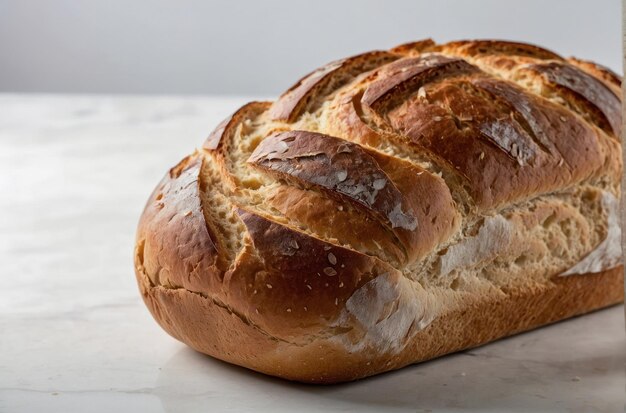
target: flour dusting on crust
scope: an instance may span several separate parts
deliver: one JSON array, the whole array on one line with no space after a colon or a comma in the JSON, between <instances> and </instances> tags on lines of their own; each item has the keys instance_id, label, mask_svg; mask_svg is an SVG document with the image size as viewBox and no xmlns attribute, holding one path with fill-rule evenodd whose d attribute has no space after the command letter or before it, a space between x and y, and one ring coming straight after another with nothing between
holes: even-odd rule
<instances>
[{"instance_id":1,"label":"flour dusting on crust","mask_svg":"<svg viewBox=\"0 0 626 413\"><path fill-rule=\"evenodd\" d=\"M508 249L513 239L515 228L511 222L500 215L485 218L485 219L476 236L468 238L457 244L451 246L441 259L441 276L447 275L455 269L469 267L483 261L495 258L500 252Z\"/></svg>"},{"instance_id":2,"label":"flour dusting on crust","mask_svg":"<svg viewBox=\"0 0 626 413\"><path fill-rule=\"evenodd\" d=\"M568 270L559 275L564 276L577 274L596 273L610 269L619 266L622 262L621 235L621 231L619 219L619 200L611 193L604 191L602 197L602 205L607 215L607 221L608 229L606 238L593 250L578 263Z\"/></svg>"},{"instance_id":3,"label":"flour dusting on crust","mask_svg":"<svg viewBox=\"0 0 626 413\"><path fill-rule=\"evenodd\" d=\"M347 335L336 336L335 339L339 340L352 351L360 351L367 347L375 347L377 351L397 353L401 351L414 334L425 328L433 321L437 313L436 308L420 285L411 281L398 274L383 273L365 284L350 297L346 303L346 307L337 323L340 326L350 326L356 324L363 334L357 338Z\"/></svg>"}]
</instances>

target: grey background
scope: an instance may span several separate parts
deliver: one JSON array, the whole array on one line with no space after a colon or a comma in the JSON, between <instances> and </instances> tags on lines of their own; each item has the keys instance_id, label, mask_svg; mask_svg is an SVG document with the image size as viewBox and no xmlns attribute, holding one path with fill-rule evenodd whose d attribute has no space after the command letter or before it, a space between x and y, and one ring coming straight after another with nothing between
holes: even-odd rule
<instances>
[{"instance_id":1,"label":"grey background","mask_svg":"<svg viewBox=\"0 0 626 413\"><path fill-rule=\"evenodd\" d=\"M619 0L427 0L390 0L386 1L356 0L266 0L262 1L124 0L0 0L0 91L21 92L227 94L274 95L314 68L331 60L375 48L387 48L403 42L429 37L442 41L466 38L505 38L537 43L567 56L573 55L598 61L621 73L621 9Z\"/></svg>"}]
</instances>

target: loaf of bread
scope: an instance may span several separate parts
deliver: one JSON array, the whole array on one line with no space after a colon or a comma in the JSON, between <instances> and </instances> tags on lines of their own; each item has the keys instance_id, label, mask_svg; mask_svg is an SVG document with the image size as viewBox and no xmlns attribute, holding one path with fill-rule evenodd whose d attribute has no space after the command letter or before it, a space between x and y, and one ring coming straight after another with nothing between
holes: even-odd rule
<instances>
[{"instance_id":1,"label":"loaf of bread","mask_svg":"<svg viewBox=\"0 0 626 413\"><path fill-rule=\"evenodd\" d=\"M536 46L502 41L460 41L441 45L425 40L332 62L301 79L274 102L249 102L217 126L201 147L170 170L152 193L138 226L134 265L143 300L159 324L172 336L199 351L225 361L268 374L302 382L331 383L362 378L474 346L623 301L624 292L618 214L621 172L621 78L598 64L561 56Z\"/></svg>"}]
</instances>

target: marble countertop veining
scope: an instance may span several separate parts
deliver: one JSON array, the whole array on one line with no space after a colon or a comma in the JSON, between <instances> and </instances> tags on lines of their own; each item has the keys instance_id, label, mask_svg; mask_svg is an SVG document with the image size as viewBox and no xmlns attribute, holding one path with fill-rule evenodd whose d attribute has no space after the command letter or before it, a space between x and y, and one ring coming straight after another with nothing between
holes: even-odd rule
<instances>
[{"instance_id":1,"label":"marble countertop veining","mask_svg":"<svg viewBox=\"0 0 626 413\"><path fill-rule=\"evenodd\" d=\"M621 305L494 343L483 347L361 381L337 386L310 386L284 382L222 363L197 353L163 333L141 303L131 266L135 225L147 197L166 170L200 143L214 125L247 99L238 98L0 95L0 270L0 412L196 412L205 411L260 412L384 412L612 412L623 411L626 398L624 313Z\"/></svg>"}]
</instances>

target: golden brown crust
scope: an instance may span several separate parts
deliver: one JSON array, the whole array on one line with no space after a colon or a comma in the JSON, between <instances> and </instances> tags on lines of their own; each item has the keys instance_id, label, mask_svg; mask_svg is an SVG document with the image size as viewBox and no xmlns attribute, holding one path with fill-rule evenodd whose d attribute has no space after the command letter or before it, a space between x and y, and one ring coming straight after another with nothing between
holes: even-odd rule
<instances>
[{"instance_id":1,"label":"golden brown crust","mask_svg":"<svg viewBox=\"0 0 626 413\"><path fill-rule=\"evenodd\" d=\"M619 95L620 93L622 81L620 76L609 68L593 62L575 58L569 58L567 62L585 71L600 80L601 80L609 87Z\"/></svg>"},{"instance_id":2,"label":"golden brown crust","mask_svg":"<svg viewBox=\"0 0 626 413\"><path fill-rule=\"evenodd\" d=\"M302 79L275 102L251 102L234 113L211 133L201 148L169 171L149 199L138 227L134 266L143 298L155 318L168 333L204 353L252 369L292 380L329 383L367 377L623 301L623 277L618 254L617 202L622 165L619 136L621 123L619 77L594 63L561 57L537 46L501 41L466 41L437 45L431 39L399 46L387 52L371 52L329 64Z\"/></svg>"},{"instance_id":3,"label":"golden brown crust","mask_svg":"<svg viewBox=\"0 0 626 413\"><path fill-rule=\"evenodd\" d=\"M405 255L404 261L412 261L428 252L443 239L447 238L457 225L451 196L445 183L428 172L407 162L379 153L369 152L358 145L326 135L303 131L289 131L267 136L255 150L248 161L256 167L304 188L324 191L328 197L348 202L354 207L362 210L374 220L379 220L386 230L393 233Z\"/></svg>"},{"instance_id":4,"label":"golden brown crust","mask_svg":"<svg viewBox=\"0 0 626 413\"><path fill-rule=\"evenodd\" d=\"M492 208L506 202L518 201L538 192L547 192L584 179L604 169L610 151L605 147L609 144L584 122L570 112L544 99L534 96L507 82L487 77L463 60L428 57L397 61L381 69L376 81L368 86L360 102L410 142L428 151L439 163L460 175L474 200L480 209ZM401 102L390 107L382 102L383 97L393 102Z\"/></svg>"},{"instance_id":5,"label":"golden brown crust","mask_svg":"<svg viewBox=\"0 0 626 413\"><path fill-rule=\"evenodd\" d=\"M466 301L465 307L448 312L416 335L400 354L388 355L369 348L366 352L347 352L343 346L332 340L326 339L303 345L294 345L269 336L242 319L221 303L183 289L172 289L150 286L139 270L137 276L144 301L155 318L168 333L196 350L214 357L264 373L295 381L324 384L349 381L392 370L461 350L478 346L501 338L623 302L623 267L618 267L601 273L559 278L546 285L537 285L529 289L509 291L507 296L499 299L476 300L469 296L457 298Z\"/></svg>"},{"instance_id":6,"label":"golden brown crust","mask_svg":"<svg viewBox=\"0 0 626 413\"><path fill-rule=\"evenodd\" d=\"M217 126L209 135L203 144L203 149L214 151L219 151L224 152L228 151L228 147L224 148L228 144L227 140L231 137L238 125L239 125L246 119L248 119L265 110L270 106L270 102L258 102L254 101L246 104L222 121Z\"/></svg>"},{"instance_id":7,"label":"golden brown crust","mask_svg":"<svg viewBox=\"0 0 626 413\"><path fill-rule=\"evenodd\" d=\"M199 195L199 173L203 160L195 154L184 159L165 176L150 197L139 224L138 237L142 256L149 257L145 261L147 273L151 275L152 282L158 285L174 285L183 287L193 291L201 291L205 289L219 289L222 263L220 253L221 247L215 234L205 220L202 204Z\"/></svg>"},{"instance_id":8,"label":"golden brown crust","mask_svg":"<svg viewBox=\"0 0 626 413\"><path fill-rule=\"evenodd\" d=\"M562 94L574 102L582 112L591 112L596 116L598 125L616 136L620 136L621 122L621 98L602 81L572 65L559 62L551 62L531 65L526 69L537 73L546 79L546 86Z\"/></svg>"},{"instance_id":9,"label":"golden brown crust","mask_svg":"<svg viewBox=\"0 0 626 413\"><path fill-rule=\"evenodd\" d=\"M270 327L279 326L276 330L283 332L293 327L300 335L303 329L316 329L323 328L318 319L331 319L350 296L364 284L379 274L395 271L392 267L375 258L364 255L350 249L335 245L297 231L249 211L240 210L239 213L245 225L255 252L263 261L263 269L255 274L253 279L248 273L241 272L231 283L231 287L240 286L235 289L241 291L240 299L248 301L249 306L253 305ZM242 283L245 278L247 284Z\"/></svg>"},{"instance_id":10,"label":"golden brown crust","mask_svg":"<svg viewBox=\"0 0 626 413\"><path fill-rule=\"evenodd\" d=\"M425 39L417 41L406 43L393 47L390 52L399 54L404 55L408 55L419 54L427 51L436 46L436 43L431 39Z\"/></svg>"},{"instance_id":11,"label":"golden brown crust","mask_svg":"<svg viewBox=\"0 0 626 413\"><path fill-rule=\"evenodd\" d=\"M311 106L310 100L315 94L318 99L335 89L340 87L351 80L360 73L367 72L381 65L394 60L398 57L388 52L380 51L374 51L329 63L304 77L288 90L275 102L270 110L271 119L278 120L293 121L303 112Z\"/></svg>"},{"instance_id":12,"label":"golden brown crust","mask_svg":"<svg viewBox=\"0 0 626 413\"><path fill-rule=\"evenodd\" d=\"M323 239L333 240L342 245L350 245L355 249L369 255L381 257L395 266L406 260L406 253L393 233L381 227L380 221L371 219L364 219L362 212L341 201L314 190L305 189L294 186L281 185L274 188L267 198L267 202L287 218L295 222L299 222ZM332 215L329 211L333 211Z\"/></svg>"},{"instance_id":13,"label":"golden brown crust","mask_svg":"<svg viewBox=\"0 0 626 413\"><path fill-rule=\"evenodd\" d=\"M456 41L448 43L432 48L433 51L442 51L451 52L463 56L487 56L492 55L505 56L528 57L544 60L562 60L562 57L551 51L535 45L524 43L496 40L465 40L463 41Z\"/></svg>"},{"instance_id":14,"label":"golden brown crust","mask_svg":"<svg viewBox=\"0 0 626 413\"><path fill-rule=\"evenodd\" d=\"M477 73L478 69L462 59L456 58L451 58L436 54L427 54L429 55L401 59L383 67L374 74L375 80L368 85L361 99L363 105L375 112L384 111L386 104L398 103L399 98L408 93L417 92L419 88L429 83L439 81L446 78Z\"/></svg>"}]
</instances>

